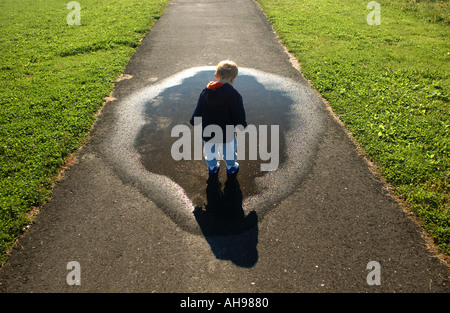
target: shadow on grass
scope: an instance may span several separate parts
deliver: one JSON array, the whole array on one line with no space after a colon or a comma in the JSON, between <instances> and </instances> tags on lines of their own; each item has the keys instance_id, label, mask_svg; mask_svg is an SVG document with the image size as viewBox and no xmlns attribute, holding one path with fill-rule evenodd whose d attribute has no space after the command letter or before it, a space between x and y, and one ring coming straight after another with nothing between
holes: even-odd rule
<instances>
[{"instance_id":1,"label":"shadow on grass","mask_svg":"<svg viewBox=\"0 0 450 313\"><path fill-rule=\"evenodd\" d=\"M194 214L196 220L200 227L216 258L223 260L230 260L237 266L250 268L255 265L258 259L257 245L258 241L258 215L253 211L246 216L242 207L242 192L236 174L228 175L222 192L222 185L218 178L217 174L209 175L206 188L207 200L207 204L205 208L199 207L195 207Z\"/></svg>"}]
</instances>

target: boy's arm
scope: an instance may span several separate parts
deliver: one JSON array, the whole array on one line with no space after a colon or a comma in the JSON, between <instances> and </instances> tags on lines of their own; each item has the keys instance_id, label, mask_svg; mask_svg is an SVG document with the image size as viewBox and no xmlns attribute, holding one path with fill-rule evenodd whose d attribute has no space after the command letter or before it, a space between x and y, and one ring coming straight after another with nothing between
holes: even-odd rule
<instances>
[{"instance_id":1,"label":"boy's arm","mask_svg":"<svg viewBox=\"0 0 450 313\"><path fill-rule=\"evenodd\" d=\"M232 117L234 124L234 126L238 125L242 125L245 129L247 126L246 115L245 110L243 104L242 96L238 93L237 92L234 96L233 106L231 112Z\"/></svg>"},{"instance_id":2,"label":"boy's arm","mask_svg":"<svg viewBox=\"0 0 450 313\"><path fill-rule=\"evenodd\" d=\"M203 101L203 92L202 92L199 97L196 108L190 120L190 124L193 125L194 125L194 118L197 117L201 117L202 115Z\"/></svg>"}]
</instances>

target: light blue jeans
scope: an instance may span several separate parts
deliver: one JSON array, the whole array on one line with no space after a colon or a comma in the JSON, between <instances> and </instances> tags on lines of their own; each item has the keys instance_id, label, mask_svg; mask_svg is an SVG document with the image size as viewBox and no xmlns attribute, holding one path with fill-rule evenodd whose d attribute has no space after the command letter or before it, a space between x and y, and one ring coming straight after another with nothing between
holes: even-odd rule
<instances>
[{"instance_id":1,"label":"light blue jeans","mask_svg":"<svg viewBox=\"0 0 450 313\"><path fill-rule=\"evenodd\" d=\"M217 143L205 142L204 146L204 150L206 162L208 166L212 169L216 166L221 157L220 151L222 155L228 169L235 165L237 157L236 148L237 150L237 139L235 135L233 142L225 143Z\"/></svg>"}]
</instances>

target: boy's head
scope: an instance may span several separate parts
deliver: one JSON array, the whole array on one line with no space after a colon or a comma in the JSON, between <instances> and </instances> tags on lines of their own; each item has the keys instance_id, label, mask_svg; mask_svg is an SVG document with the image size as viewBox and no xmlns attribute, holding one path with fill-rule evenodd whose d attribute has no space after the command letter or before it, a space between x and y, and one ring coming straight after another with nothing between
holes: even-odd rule
<instances>
[{"instance_id":1,"label":"boy's head","mask_svg":"<svg viewBox=\"0 0 450 313\"><path fill-rule=\"evenodd\" d=\"M237 77L238 73L238 68L235 62L228 60L224 60L226 61L222 61L217 65L215 75L216 79L220 79L228 81L229 83L233 83L234 79Z\"/></svg>"}]
</instances>

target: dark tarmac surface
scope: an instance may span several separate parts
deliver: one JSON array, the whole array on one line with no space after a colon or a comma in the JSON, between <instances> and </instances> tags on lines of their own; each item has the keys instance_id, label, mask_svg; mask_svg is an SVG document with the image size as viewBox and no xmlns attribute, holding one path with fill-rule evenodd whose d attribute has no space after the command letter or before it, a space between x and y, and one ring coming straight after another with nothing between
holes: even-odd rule
<instances>
[{"instance_id":1,"label":"dark tarmac surface","mask_svg":"<svg viewBox=\"0 0 450 313\"><path fill-rule=\"evenodd\" d=\"M252 0L223 1L175 0L145 38L125 70L126 78L116 84L114 100L105 105L91 134L91 140L76 154L77 162L66 171L63 180L56 185L51 201L42 207L35 223L12 250L8 264L0 270L0 291L5 292L449 292L449 268L429 250L421 230L388 193L380 178L373 173L345 131L327 111L326 106L290 62L266 18ZM167 150L175 140L168 132L174 125L187 123L193 111L199 93L210 79L211 67L227 57L236 61L242 70L234 85L243 96L249 124L280 124L283 128L280 165L276 171L262 173L256 169L262 160L240 162L242 169L236 177L227 179L223 173L216 179L207 180L205 161L185 161L175 164ZM81 269L81 285L69 286L66 281L67 263L77 260ZM370 260L380 263L381 285L369 285L366 279ZM214 202L218 209L214 215L202 210L202 202Z\"/></svg>"}]
</instances>

